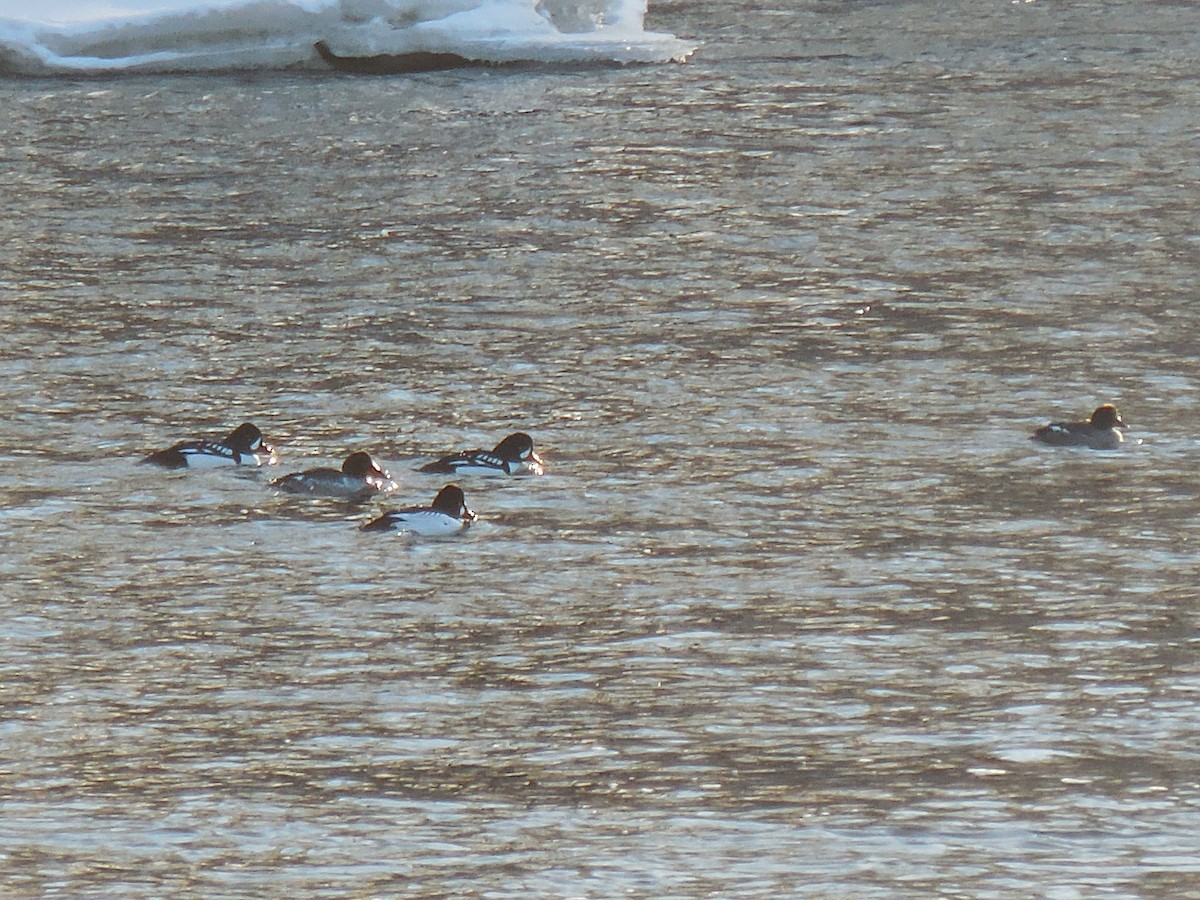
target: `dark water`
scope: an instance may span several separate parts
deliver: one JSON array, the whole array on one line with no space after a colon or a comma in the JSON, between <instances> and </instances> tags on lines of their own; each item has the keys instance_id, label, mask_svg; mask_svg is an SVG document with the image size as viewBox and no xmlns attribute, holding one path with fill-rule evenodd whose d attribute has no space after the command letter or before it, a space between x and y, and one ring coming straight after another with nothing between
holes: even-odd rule
<instances>
[{"instance_id":1,"label":"dark water","mask_svg":"<svg viewBox=\"0 0 1200 900\"><path fill-rule=\"evenodd\" d=\"M1199 491L1196 487L1199 13L1190 3L799 3L774 9L710 2L657 4L647 24L706 42L688 66L577 72L468 72L393 78L243 76L1 82L0 217L0 612L0 876L7 896L1160 897L1200 891ZM431 454L530 430L551 469L545 479L464 484L481 524L459 540L415 543L355 531L380 508L274 496L260 472L155 474L131 465L144 451L255 420L278 447L284 473L370 449L402 483L398 502L426 502L443 482L412 470ZM1129 443L1113 453L1038 448L1026 435L1049 418L1081 418L1106 399L1130 422Z\"/></svg>"}]
</instances>

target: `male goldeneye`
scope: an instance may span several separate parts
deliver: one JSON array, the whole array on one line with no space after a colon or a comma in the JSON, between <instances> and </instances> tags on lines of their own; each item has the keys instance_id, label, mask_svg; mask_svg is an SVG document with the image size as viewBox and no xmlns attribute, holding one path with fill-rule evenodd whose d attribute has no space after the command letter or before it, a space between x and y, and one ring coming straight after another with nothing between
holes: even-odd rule
<instances>
[{"instance_id":1,"label":"male goldeneye","mask_svg":"<svg viewBox=\"0 0 1200 900\"><path fill-rule=\"evenodd\" d=\"M386 493L398 487L387 472L377 466L368 453L359 451L349 455L344 461L340 470L327 467L315 468L287 475L272 482L273 486L290 493L358 499L365 499L377 493Z\"/></svg>"},{"instance_id":2,"label":"male goldeneye","mask_svg":"<svg viewBox=\"0 0 1200 900\"><path fill-rule=\"evenodd\" d=\"M1124 440L1121 430L1127 427L1113 404L1104 404L1097 408L1087 422L1052 423L1037 429L1030 438L1056 446L1085 446L1094 449L1116 449Z\"/></svg>"},{"instance_id":3,"label":"male goldeneye","mask_svg":"<svg viewBox=\"0 0 1200 900\"><path fill-rule=\"evenodd\" d=\"M532 437L519 431L506 437L490 451L475 449L445 456L420 468L421 472L445 474L489 475L541 475L545 472L543 460L534 452Z\"/></svg>"},{"instance_id":4,"label":"male goldeneye","mask_svg":"<svg viewBox=\"0 0 1200 900\"><path fill-rule=\"evenodd\" d=\"M274 449L265 443L260 430L252 424L244 423L235 429L221 441L200 440L180 442L169 448L152 453L139 462L143 464L152 464L170 469L199 468L234 465L262 465L264 460L269 463L274 462Z\"/></svg>"},{"instance_id":5,"label":"male goldeneye","mask_svg":"<svg viewBox=\"0 0 1200 900\"><path fill-rule=\"evenodd\" d=\"M362 531L401 531L430 536L442 536L456 534L466 529L476 519L476 515L466 507L463 491L457 485L452 484L444 486L429 507L414 507L389 511L360 527Z\"/></svg>"}]
</instances>

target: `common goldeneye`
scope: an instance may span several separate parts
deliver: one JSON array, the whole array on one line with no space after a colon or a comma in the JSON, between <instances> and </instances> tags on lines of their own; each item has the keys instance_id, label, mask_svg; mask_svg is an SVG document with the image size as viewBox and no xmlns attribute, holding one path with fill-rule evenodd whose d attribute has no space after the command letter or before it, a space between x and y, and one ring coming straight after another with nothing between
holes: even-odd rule
<instances>
[{"instance_id":1,"label":"common goldeneye","mask_svg":"<svg viewBox=\"0 0 1200 900\"><path fill-rule=\"evenodd\" d=\"M206 468L233 465L249 465L258 466L263 464L262 455L268 463L274 463L274 449L265 443L260 430L252 424L244 423L235 429L221 441L200 440L180 442L169 448L151 454L141 460L141 464L152 464L170 469L193 468Z\"/></svg>"},{"instance_id":2,"label":"common goldeneye","mask_svg":"<svg viewBox=\"0 0 1200 900\"><path fill-rule=\"evenodd\" d=\"M443 536L456 534L466 529L476 519L476 515L466 507L464 493L457 485L452 484L444 486L429 507L414 507L389 511L360 527L362 531L400 531L429 536Z\"/></svg>"},{"instance_id":3,"label":"common goldeneye","mask_svg":"<svg viewBox=\"0 0 1200 900\"><path fill-rule=\"evenodd\" d=\"M420 472L445 474L482 475L542 475L544 471L544 462L534 451L532 437L519 431L506 437L490 451L475 449L445 456L420 468Z\"/></svg>"},{"instance_id":4,"label":"common goldeneye","mask_svg":"<svg viewBox=\"0 0 1200 900\"><path fill-rule=\"evenodd\" d=\"M1052 423L1037 429L1030 438L1044 443L1057 446L1084 446L1094 449L1116 449L1124 440L1121 430L1127 427L1113 404L1104 404L1097 408L1086 422Z\"/></svg>"},{"instance_id":5,"label":"common goldeneye","mask_svg":"<svg viewBox=\"0 0 1200 900\"><path fill-rule=\"evenodd\" d=\"M387 472L377 466L368 453L359 451L349 455L344 461L340 470L327 467L313 468L302 472L289 474L272 482L273 486L290 493L356 499L365 499L377 493L384 493L394 490L398 487Z\"/></svg>"}]
</instances>

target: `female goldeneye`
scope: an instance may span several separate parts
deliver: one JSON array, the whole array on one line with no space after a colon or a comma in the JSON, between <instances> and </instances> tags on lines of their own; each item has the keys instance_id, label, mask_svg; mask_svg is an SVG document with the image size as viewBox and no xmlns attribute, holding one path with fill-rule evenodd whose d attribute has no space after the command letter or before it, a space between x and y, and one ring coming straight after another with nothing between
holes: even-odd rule
<instances>
[{"instance_id":1,"label":"female goldeneye","mask_svg":"<svg viewBox=\"0 0 1200 900\"><path fill-rule=\"evenodd\" d=\"M264 461L274 463L274 449L266 443L260 430L252 424L244 423L235 429L221 441L200 440L180 442L169 448L151 454L141 460L141 464L152 464L170 469L193 468L204 468L233 465L262 465Z\"/></svg>"},{"instance_id":2,"label":"female goldeneye","mask_svg":"<svg viewBox=\"0 0 1200 900\"><path fill-rule=\"evenodd\" d=\"M507 436L491 451L473 449L445 456L438 460L421 467L420 471L428 473L478 475L542 475L544 471L544 462L534 451L533 439L527 434L519 432Z\"/></svg>"},{"instance_id":3,"label":"female goldeneye","mask_svg":"<svg viewBox=\"0 0 1200 900\"><path fill-rule=\"evenodd\" d=\"M462 532L476 519L476 515L466 507L464 493L457 485L451 484L443 487L429 507L414 507L390 511L360 527L362 531L400 531L429 536L445 536Z\"/></svg>"},{"instance_id":4,"label":"female goldeneye","mask_svg":"<svg viewBox=\"0 0 1200 900\"><path fill-rule=\"evenodd\" d=\"M394 490L398 487L387 472L377 466L368 453L359 451L349 455L344 461L340 471L329 467L315 468L287 475L272 482L273 486L290 493L335 497L357 500L365 499L377 493L384 493Z\"/></svg>"},{"instance_id":5,"label":"female goldeneye","mask_svg":"<svg viewBox=\"0 0 1200 900\"><path fill-rule=\"evenodd\" d=\"M1116 449L1124 440L1121 430L1127 427L1113 404L1104 404L1097 408L1087 422L1052 423L1037 429L1030 438L1055 446L1084 446L1094 449Z\"/></svg>"}]
</instances>

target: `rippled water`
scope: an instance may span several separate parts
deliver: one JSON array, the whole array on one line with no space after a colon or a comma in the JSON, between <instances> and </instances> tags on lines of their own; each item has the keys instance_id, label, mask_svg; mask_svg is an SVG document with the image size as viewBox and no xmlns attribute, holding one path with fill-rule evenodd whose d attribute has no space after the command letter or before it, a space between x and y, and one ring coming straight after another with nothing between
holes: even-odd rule
<instances>
[{"instance_id":1,"label":"rippled water","mask_svg":"<svg viewBox=\"0 0 1200 900\"><path fill-rule=\"evenodd\" d=\"M8 895L117 896L1185 896L1200 884L1197 412L1197 33L1200 15L1190 4L800 4L775 10L712 2L659 4L646 24L706 42L692 63L671 68L449 73L400 78L281 76L2 82L0 268L0 597L0 875ZM460 540L412 542L355 530L380 508L273 495L260 472L153 473L132 464L145 452L193 435L219 435L246 418L262 426L290 472L368 448L402 483L398 502L427 502L443 481L413 470L430 455L528 429L551 468L545 479L463 484L482 522ZM1047 419L1083 416L1111 399L1132 427L1122 452L1051 450L1026 440Z\"/></svg>"}]
</instances>

